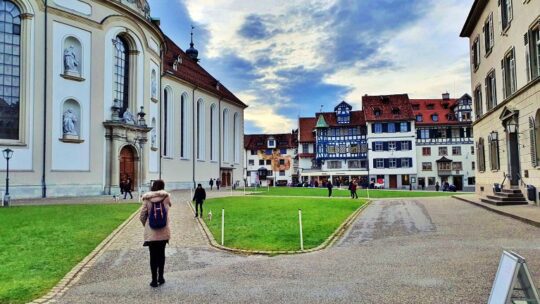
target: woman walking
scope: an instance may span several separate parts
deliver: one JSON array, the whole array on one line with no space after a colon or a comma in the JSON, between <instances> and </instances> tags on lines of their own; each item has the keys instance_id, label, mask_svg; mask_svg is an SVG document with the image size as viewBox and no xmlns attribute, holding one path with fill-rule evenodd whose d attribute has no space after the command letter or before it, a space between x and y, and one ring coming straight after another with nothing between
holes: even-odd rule
<instances>
[{"instance_id":1,"label":"woman walking","mask_svg":"<svg viewBox=\"0 0 540 304\"><path fill-rule=\"evenodd\" d=\"M142 198L143 200L143 206L140 215L140 219L144 227L144 246L149 246L150 258L150 264L152 279L150 286L157 287L165 283L164 275L165 255L165 248L170 238L169 219L169 209L171 206L170 195L164 189L165 185L162 180L157 180L152 183L151 191L144 194Z\"/></svg>"}]
</instances>

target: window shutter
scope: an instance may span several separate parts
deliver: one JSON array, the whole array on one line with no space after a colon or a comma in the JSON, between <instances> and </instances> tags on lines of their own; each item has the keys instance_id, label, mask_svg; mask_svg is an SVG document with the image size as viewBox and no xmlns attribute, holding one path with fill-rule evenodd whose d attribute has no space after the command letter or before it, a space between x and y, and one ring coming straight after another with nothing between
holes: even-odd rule
<instances>
[{"instance_id":1,"label":"window shutter","mask_svg":"<svg viewBox=\"0 0 540 304\"><path fill-rule=\"evenodd\" d=\"M373 159L373 168L376 168L376 159Z\"/></svg>"},{"instance_id":2,"label":"window shutter","mask_svg":"<svg viewBox=\"0 0 540 304\"><path fill-rule=\"evenodd\" d=\"M375 124L373 124L371 125L372 133L375 133Z\"/></svg>"},{"instance_id":3,"label":"window shutter","mask_svg":"<svg viewBox=\"0 0 540 304\"><path fill-rule=\"evenodd\" d=\"M536 141L538 140L536 137L536 131L535 120L531 117L529 117L529 124L530 136L531 156L531 162L533 167L539 166L538 165L538 152L536 149Z\"/></svg>"},{"instance_id":4,"label":"window shutter","mask_svg":"<svg viewBox=\"0 0 540 304\"><path fill-rule=\"evenodd\" d=\"M384 159L384 168L389 168L389 159Z\"/></svg>"},{"instance_id":5,"label":"window shutter","mask_svg":"<svg viewBox=\"0 0 540 304\"><path fill-rule=\"evenodd\" d=\"M383 145L383 149L384 151L388 151L388 142L384 142Z\"/></svg>"},{"instance_id":6,"label":"window shutter","mask_svg":"<svg viewBox=\"0 0 540 304\"><path fill-rule=\"evenodd\" d=\"M400 123L394 123L395 126L394 129L397 133L401 132L401 127Z\"/></svg>"},{"instance_id":7,"label":"window shutter","mask_svg":"<svg viewBox=\"0 0 540 304\"><path fill-rule=\"evenodd\" d=\"M447 128L446 131L446 136L447 138L451 138L452 136L451 128Z\"/></svg>"},{"instance_id":8,"label":"window shutter","mask_svg":"<svg viewBox=\"0 0 540 304\"><path fill-rule=\"evenodd\" d=\"M383 133L389 132L388 131L388 125L385 123L382 124L382 129Z\"/></svg>"},{"instance_id":9,"label":"window shutter","mask_svg":"<svg viewBox=\"0 0 540 304\"><path fill-rule=\"evenodd\" d=\"M530 54L529 50L528 39L528 33L530 32L528 32L524 34L524 35L525 55L526 67L527 82L528 82L532 79L531 70Z\"/></svg>"},{"instance_id":10,"label":"window shutter","mask_svg":"<svg viewBox=\"0 0 540 304\"><path fill-rule=\"evenodd\" d=\"M489 37L490 47L493 47L494 45L494 35L493 18L493 13L491 13L489 19Z\"/></svg>"},{"instance_id":11,"label":"window shutter","mask_svg":"<svg viewBox=\"0 0 540 304\"><path fill-rule=\"evenodd\" d=\"M402 166L401 159L397 158L399 159L396 159L396 166L397 168L401 168Z\"/></svg>"},{"instance_id":12,"label":"window shutter","mask_svg":"<svg viewBox=\"0 0 540 304\"><path fill-rule=\"evenodd\" d=\"M407 122L407 132L410 132L411 130L411 122Z\"/></svg>"},{"instance_id":13,"label":"window shutter","mask_svg":"<svg viewBox=\"0 0 540 304\"><path fill-rule=\"evenodd\" d=\"M465 136L465 130L462 128L458 129L460 130L460 138L464 138Z\"/></svg>"},{"instance_id":14,"label":"window shutter","mask_svg":"<svg viewBox=\"0 0 540 304\"><path fill-rule=\"evenodd\" d=\"M502 79L503 85L502 87L503 91L503 97L505 98L507 97L506 88L506 80L505 69L504 60L505 59L501 60Z\"/></svg>"},{"instance_id":15,"label":"window shutter","mask_svg":"<svg viewBox=\"0 0 540 304\"><path fill-rule=\"evenodd\" d=\"M399 142L396 142L396 151L401 151L402 150L401 147L401 142L397 141Z\"/></svg>"},{"instance_id":16,"label":"window shutter","mask_svg":"<svg viewBox=\"0 0 540 304\"><path fill-rule=\"evenodd\" d=\"M407 167L411 168L413 163L413 159L411 158L409 158L409 166Z\"/></svg>"},{"instance_id":17,"label":"window shutter","mask_svg":"<svg viewBox=\"0 0 540 304\"><path fill-rule=\"evenodd\" d=\"M371 148L374 152L375 150L375 142L372 142L372 148Z\"/></svg>"},{"instance_id":18,"label":"window shutter","mask_svg":"<svg viewBox=\"0 0 540 304\"><path fill-rule=\"evenodd\" d=\"M421 131L419 128L417 131L417 138L420 139L421 137Z\"/></svg>"},{"instance_id":19,"label":"window shutter","mask_svg":"<svg viewBox=\"0 0 540 304\"><path fill-rule=\"evenodd\" d=\"M507 11L508 9L507 13L508 21L509 23L513 18L513 11L512 0L507 0Z\"/></svg>"}]
</instances>

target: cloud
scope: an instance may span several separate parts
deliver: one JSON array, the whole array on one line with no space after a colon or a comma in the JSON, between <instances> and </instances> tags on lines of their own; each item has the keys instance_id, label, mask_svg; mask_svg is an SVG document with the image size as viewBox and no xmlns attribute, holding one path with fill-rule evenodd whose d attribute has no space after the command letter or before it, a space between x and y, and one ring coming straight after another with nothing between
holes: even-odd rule
<instances>
[{"instance_id":1,"label":"cloud","mask_svg":"<svg viewBox=\"0 0 540 304\"><path fill-rule=\"evenodd\" d=\"M280 33L280 29L269 29L276 20L270 15L257 15L253 14L246 17L244 23L239 30L239 34L244 38L257 40L270 38L276 34Z\"/></svg>"}]
</instances>

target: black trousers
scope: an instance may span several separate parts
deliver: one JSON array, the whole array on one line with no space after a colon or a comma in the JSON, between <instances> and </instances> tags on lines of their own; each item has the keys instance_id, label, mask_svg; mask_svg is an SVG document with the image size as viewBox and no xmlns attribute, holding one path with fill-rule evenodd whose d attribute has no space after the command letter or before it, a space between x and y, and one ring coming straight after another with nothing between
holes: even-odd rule
<instances>
[{"instance_id":1,"label":"black trousers","mask_svg":"<svg viewBox=\"0 0 540 304\"><path fill-rule=\"evenodd\" d=\"M358 196L356 190L352 190L351 193L351 197L354 198L358 198Z\"/></svg>"},{"instance_id":2,"label":"black trousers","mask_svg":"<svg viewBox=\"0 0 540 304\"><path fill-rule=\"evenodd\" d=\"M203 213L203 201L199 202L196 202L195 206L196 216L200 216L202 218L204 214ZM199 211L200 209L200 213Z\"/></svg>"},{"instance_id":3,"label":"black trousers","mask_svg":"<svg viewBox=\"0 0 540 304\"><path fill-rule=\"evenodd\" d=\"M128 192L129 194L131 199L133 199L132 192L131 194L131 189L126 189L128 190L124 190L124 199L126 199Z\"/></svg>"},{"instance_id":4,"label":"black trousers","mask_svg":"<svg viewBox=\"0 0 540 304\"><path fill-rule=\"evenodd\" d=\"M328 197L331 197L332 195L332 188L329 188L328 191Z\"/></svg>"},{"instance_id":5,"label":"black trousers","mask_svg":"<svg viewBox=\"0 0 540 304\"><path fill-rule=\"evenodd\" d=\"M150 254L150 265L152 277L152 282L157 282L158 278L163 279L165 259L165 248L168 241L152 241L148 243Z\"/></svg>"}]
</instances>

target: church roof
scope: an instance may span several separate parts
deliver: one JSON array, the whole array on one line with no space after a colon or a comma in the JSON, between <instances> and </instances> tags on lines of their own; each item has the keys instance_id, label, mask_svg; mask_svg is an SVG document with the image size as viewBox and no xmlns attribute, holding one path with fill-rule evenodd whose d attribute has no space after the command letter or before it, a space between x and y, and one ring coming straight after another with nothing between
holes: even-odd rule
<instances>
[{"instance_id":1,"label":"church roof","mask_svg":"<svg viewBox=\"0 0 540 304\"><path fill-rule=\"evenodd\" d=\"M166 48L163 65L165 73L170 74L185 81L228 100L229 101L243 108L247 108L247 105L245 104L222 84L196 62L189 57L183 50L172 41L169 37L165 36ZM177 71L173 67L175 62L179 57L182 61L178 65Z\"/></svg>"}]
</instances>

